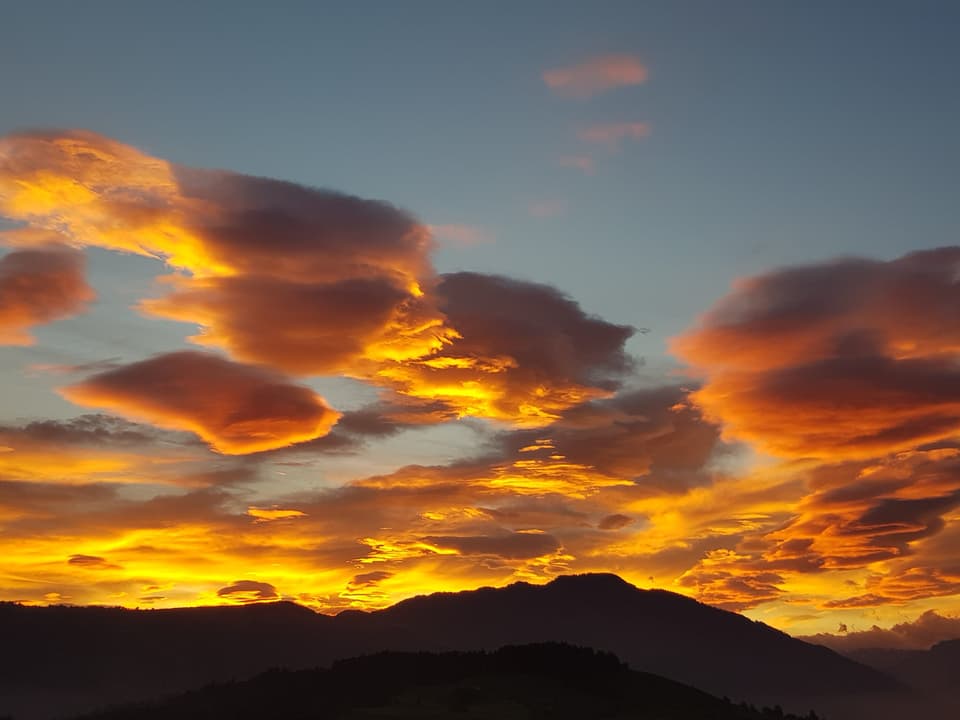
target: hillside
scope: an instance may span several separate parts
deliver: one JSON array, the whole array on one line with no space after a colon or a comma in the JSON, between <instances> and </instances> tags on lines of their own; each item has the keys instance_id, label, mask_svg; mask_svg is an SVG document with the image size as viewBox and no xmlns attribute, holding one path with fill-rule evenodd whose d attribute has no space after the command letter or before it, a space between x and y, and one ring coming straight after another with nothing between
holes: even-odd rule
<instances>
[{"instance_id":1,"label":"hillside","mask_svg":"<svg viewBox=\"0 0 960 720\"><path fill-rule=\"evenodd\" d=\"M849 653L850 657L896 678L909 687L926 692L952 695L960 701L960 639L939 642L928 650L870 649L857 650Z\"/></svg>"},{"instance_id":2,"label":"hillside","mask_svg":"<svg viewBox=\"0 0 960 720\"><path fill-rule=\"evenodd\" d=\"M458 718L501 720L533 718L569 719L596 718L647 720L750 720L797 719L774 710L761 711L721 700L693 688L649 674L631 671L613 655L567 645L549 644L505 647L493 653L385 653L336 662L330 670L272 671L244 682L213 686L155 703L121 708L86 716L83 720L160 720L174 716L180 720L198 720L212 718L298 720L390 718L403 719Z\"/></svg>"}]
</instances>

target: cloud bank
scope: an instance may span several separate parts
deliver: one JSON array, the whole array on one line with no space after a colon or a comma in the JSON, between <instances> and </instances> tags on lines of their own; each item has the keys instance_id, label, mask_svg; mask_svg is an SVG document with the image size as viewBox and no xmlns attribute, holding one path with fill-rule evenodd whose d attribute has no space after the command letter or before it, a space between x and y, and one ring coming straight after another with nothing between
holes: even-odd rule
<instances>
[{"instance_id":1,"label":"cloud bank","mask_svg":"<svg viewBox=\"0 0 960 720\"><path fill-rule=\"evenodd\" d=\"M809 642L825 645L839 652L849 652L861 649L876 648L890 648L910 650L926 650L935 644L943 640L960 638L960 617L949 617L941 615L934 610L928 610L911 622L898 623L888 628L882 628L876 625L866 630L857 630L835 634L825 633L801 638Z\"/></svg>"},{"instance_id":2,"label":"cloud bank","mask_svg":"<svg viewBox=\"0 0 960 720\"><path fill-rule=\"evenodd\" d=\"M0 212L39 233L54 232L74 246L103 248L161 259L174 271L163 279L165 294L140 301L146 315L192 323L200 329L191 341L223 351L240 363L263 365L295 376L346 375L422 401L437 401L447 408L436 419L472 416L531 424L548 422L560 409L611 390L624 359L622 346L630 330L591 319L553 289L475 273L438 277L428 257L433 245L428 227L387 203L280 181L172 164L91 132L72 131L13 135L0 140ZM526 326L559 355L556 361L536 351L498 293L528 304L538 320ZM579 342L600 342L599 351L577 349ZM67 310L59 306L40 319L48 319Z\"/></svg>"},{"instance_id":3,"label":"cloud bank","mask_svg":"<svg viewBox=\"0 0 960 720\"><path fill-rule=\"evenodd\" d=\"M795 464L806 483L806 493L797 498L792 516L780 527L744 540L735 552L706 557L684 576L706 598L719 598L730 607L747 607L770 598L804 576L850 573L845 584L820 601L822 608L840 610L901 605L926 598L954 595L960 588L960 567L940 555L937 544L956 521L960 498L957 434L960 418L954 389L959 386L956 305L960 295L960 248L950 247L913 253L890 261L846 259L776 271L738 281L733 290L702 317L697 327L674 341L674 349L704 381L690 399L722 428L726 439L744 441Z\"/></svg>"}]
</instances>

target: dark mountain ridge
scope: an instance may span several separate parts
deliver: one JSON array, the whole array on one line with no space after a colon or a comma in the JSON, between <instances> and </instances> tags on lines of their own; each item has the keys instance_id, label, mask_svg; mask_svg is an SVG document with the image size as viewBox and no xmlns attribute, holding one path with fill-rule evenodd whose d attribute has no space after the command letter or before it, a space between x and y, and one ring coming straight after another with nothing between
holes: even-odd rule
<instances>
[{"instance_id":1,"label":"dark mountain ridge","mask_svg":"<svg viewBox=\"0 0 960 720\"><path fill-rule=\"evenodd\" d=\"M290 603L167 610L131 610L84 607L33 608L9 604L0 606L0 635L9 651L0 657L0 715L7 711L24 720L86 710L108 703L152 698L216 682L248 678L273 666L295 669L330 665L333 660L382 651L494 650L505 645L564 642L614 653L635 669L660 675L718 695L761 704L779 703L806 712L821 697L847 697L898 690L898 683L883 674L824 648L799 641L770 627L667 591L638 589L614 575L563 576L545 585L515 584L502 588L437 594L409 599L385 610L324 616Z\"/></svg>"},{"instance_id":2,"label":"dark mountain ridge","mask_svg":"<svg viewBox=\"0 0 960 720\"><path fill-rule=\"evenodd\" d=\"M801 720L770 709L763 711L721 700L693 688L657 676L631 670L613 655L561 643L504 647L492 653L383 653L335 662L329 670L271 671L244 682L215 685L157 702L121 707L88 716L83 720L206 720L210 718L257 720L268 717L280 720L312 720L386 717L416 719L460 717L477 719L544 718L555 720L590 718L629 718L641 720Z\"/></svg>"},{"instance_id":3,"label":"dark mountain ridge","mask_svg":"<svg viewBox=\"0 0 960 720\"><path fill-rule=\"evenodd\" d=\"M640 590L614 575L561 576L545 586L518 583L501 589L485 588L473 591L416 597L358 620L358 631L365 625L402 643L405 650L492 649L507 644L562 641L614 652L636 670L659 674L717 694L740 698L789 696L814 692L819 695L889 689L895 686L889 679L822 647L804 643L766 625L664 590Z\"/></svg>"}]
</instances>

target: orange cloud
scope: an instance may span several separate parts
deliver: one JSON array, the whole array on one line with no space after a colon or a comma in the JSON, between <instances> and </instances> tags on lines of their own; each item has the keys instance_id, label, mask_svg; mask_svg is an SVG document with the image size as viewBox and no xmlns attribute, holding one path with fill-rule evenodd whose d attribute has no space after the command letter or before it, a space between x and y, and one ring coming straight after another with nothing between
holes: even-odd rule
<instances>
[{"instance_id":1,"label":"orange cloud","mask_svg":"<svg viewBox=\"0 0 960 720\"><path fill-rule=\"evenodd\" d=\"M235 363L211 354L193 351L183 351L158 356L99 374L60 390L67 399L82 405L107 409L165 427L195 432L215 449L226 454L242 454L278 448L326 435L340 417L308 388L290 383L285 377L263 368Z\"/></svg>"},{"instance_id":2,"label":"orange cloud","mask_svg":"<svg viewBox=\"0 0 960 720\"><path fill-rule=\"evenodd\" d=\"M638 122L600 124L586 128L579 132L579 137L586 142L606 145L615 148L624 140L637 140L647 137L651 132L649 124Z\"/></svg>"},{"instance_id":3,"label":"orange cloud","mask_svg":"<svg viewBox=\"0 0 960 720\"><path fill-rule=\"evenodd\" d=\"M960 506L960 482L956 479L960 464L958 452L917 451L871 466L850 465L820 468L812 474L810 493L798 505L798 514L789 524L767 537L774 543L765 556L772 562L805 570L833 569L864 566L910 555L917 542L940 532L945 526L944 516Z\"/></svg>"},{"instance_id":4,"label":"orange cloud","mask_svg":"<svg viewBox=\"0 0 960 720\"><path fill-rule=\"evenodd\" d=\"M733 611L741 611L759 604L778 599L784 592L780 586L786 579L778 573L768 570L745 567L743 562L746 558L730 550L718 549L709 552L692 568L681 576L678 581L681 586L695 589L697 599L705 603Z\"/></svg>"},{"instance_id":5,"label":"orange cloud","mask_svg":"<svg viewBox=\"0 0 960 720\"><path fill-rule=\"evenodd\" d=\"M441 337L449 332L440 328L432 329L436 323L421 301L408 295L407 291L377 280L357 279L317 284L290 283L277 279L253 277L221 277L175 283L173 291L164 297L143 301L142 306L148 313L175 320L199 323L206 329L191 339L200 344L225 349L234 357L245 362L266 364L288 372L304 375L343 373L359 375L364 367L387 361L402 361L430 354L442 345ZM415 324L412 329L406 326L407 321ZM397 325L400 313L404 319Z\"/></svg>"},{"instance_id":6,"label":"orange cloud","mask_svg":"<svg viewBox=\"0 0 960 720\"><path fill-rule=\"evenodd\" d=\"M84 279L84 260L81 254L64 246L47 246L35 249L14 250L0 258L0 345L28 345L34 342L28 331L32 326L49 323L78 313L96 296Z\"/></svg>"},{"instance_id":7,"label":"orange cloud","mask_svg":"<svg viewBox=\"0 0 960 720\"><path fill-rule=\"evenodd\" d=\"M436 354L423 360L383 365L377 372L377 380L408 396L447 405L452 413L498 419L524 426L544 425L556 418L558 412L593 398L611 395L632 365L623 345L633 332L632 328L612 324L585 314L577 304L549 286L472 273L457 273L444 276L435 289L439 307L460 336Z\"/></svg>"},{"instance_id":8,"label":"orange cloud","mask_svg":"<svg viewBox=\"0 0 960 720\"><path fill-rule=\"evenodd\" d=\"M741 611L786 597L793 604L808 603L816 612L900 606L935 597L960 595L960 568L954 561L957 510L960 506L960 484L957 480L958 452L952 447L899 454L869 462L847 462L835 465L820 465L806 471L807 481L802 494L785 506L790 511L785 519L744 528L731 546L707 549L696 563L681 575L677 583L694 591L699 600ZM941 539L953 527L955 537Z\"/></svg>"},{"instance_id":9,"label":"orange cloud","mask_svg":"<svg viewBox=\"0 0 960 720\"><path fill-rule=\"evenodd\" d=\"M702 317L697 327L674 341L673 348L705 381L691 396L708 418L723 425L725 437L748 441L767 453L788 458L806 487L784 523L746 534L724 554L708 553L681 580L697 590L699 597L742 609L775 600L779 593L791 592L792 602L809 602L819 610L840 611L901 605L960 593L960 572L945 549L956 545L941 539L955 529L960 503L958 428L960 421L960 395L951 390L960 382L955 306L960 298L960 248L940 248L886 261L847 259L810 266L784 269L736 282L732 292Z\"/></svg>"},{"instance_id":10,"label":"orange cloud","mask_svg":"<svg viewBox=\"0 0 960 720\"><path fill-rule=\"evenodd\" d=\"M799 503L798 513L792 520L753 543L755 549L764 548L741 568L756 572L764 568L793 575L797 581L802 574L855 573L856 582L843 583L819 601L822 608L837 609L900 605L931 597L960 594L960 568L950 559L938 559L930 552L929 543L944 533L960 504L960 485L957 481L957 453L917 452L883 462L880 467L846 466L818 468L811 481L813 491Z\"/></svg>"},{"instance_id":11,"label":"orange cloud","mask_svg":"<svg viewBox=\"0 0 960 720\"><path fill-rule=\"evenodd\" d=\"M706 314L696 328L672 342L673 351L707 379L694 399L712 418L721 419L729 436L749 441L774 454L796 457L850 458L871 457L955 436L960 417L960 376L957 366L960 338L954 310L960 298L960 286L955 279L960 268L960 247L914 253L892 261L847 260L779 271L738 282L731 293Z\"/></svg>"},{"instance_id":12,"label":"orange cloud","mask_svg":"<svg viewBox=\"0 0 960 720\"><path fill-rule=\"evenodd\" d=\"M687 392L679 387L666 387L621 392L612 398L599 400L568 409L550 429L548 443L518 448L534 457L559 455L576 463L589 466L607 475L648 483L660 482L659 489L678 493L710 481L702 471L714 454L724 449L719 442L719 430L715 424L704 420L699 411L690 405ZM516 448L535 439L532 430L505 436L509 447Z\"/></svg>"},{"instance_id":13,"label":"orange cloud","mask_svg":"<svg viewBox=\"0 0 960 720\"><path fill-rule=\"evenodd\" d=\"M647 80L648 70L637 57L626 54L613 54L591 58L576 65L545 71L542 77L547 86L562 96L579 99L587 98L615 88L642 84Z\"/></svg>"},{"instance_id":14,"label":"orange cloud","mask_svg":"<svg viewBox=\"0 0 960 720\"><path fill-rule=\"evenodd\" d=\"M902 572L885 575L872 575L866 583L866 593L828 601L824 603L824 607L833 609L866 608L894 605L904 605L914 600L933 597L954 596L960 594L960 564L948 568L912 567Z\"/></svg>"}]
</instances>

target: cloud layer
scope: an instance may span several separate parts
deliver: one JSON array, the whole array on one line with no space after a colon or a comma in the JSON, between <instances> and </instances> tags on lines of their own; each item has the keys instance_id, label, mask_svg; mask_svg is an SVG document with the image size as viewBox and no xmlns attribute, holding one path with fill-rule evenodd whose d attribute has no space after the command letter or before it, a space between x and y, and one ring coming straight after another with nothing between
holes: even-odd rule
<instances>
[{"instance_id":1,"label":"cloud layer","mask_svg":"<svg viewBox=\"0 0 960 720\"><path fill-rule=\"evenodd\" d=\"M960 609L960 464L957 300L960 248L941 248L887 261L848 259L771 271L741 281L672 346L689 368L689 387L650 385L625 349L634 329L598 318L552 286L485 273L434 271L431 229L388 203L278 181L175 165L89 132L27 133L0 139L0 213L24 225L0 238L10 249L0 260L0 339L28 343L31 329L82 311L93 296L83 277L83 249L93 247L145 256L166 264L154 292L137 303L144 316L192 323L198 348L148 357L32 366L79 379L61 390L74 403L112 413L57 420L29 419L0 426L0 528L12 551L0 580L0 597L27 601L170 605L296 600L324 611L376 607L425 591L544 579L570 571L612 570L641 585L660 585L809 634L860 618L891 626L907 612ZM466 456L384 468L403 433L461 419L476 444ZM553 75L556 91L582 96L641 81L629 61L588 64ZM334 411L309 385L319 375L347 378L369 396ZM613 123L584 130L583 140L611 147L647 134L640 123ZM469 243L473 229L449 225L433 231ZM380 471L356 471L375 454ZM446 429L420 438L442 445Z\"/></svg>"}]
</instances>

